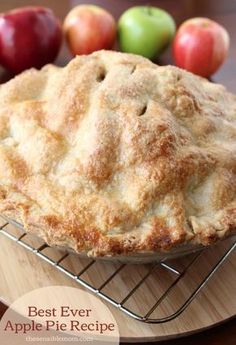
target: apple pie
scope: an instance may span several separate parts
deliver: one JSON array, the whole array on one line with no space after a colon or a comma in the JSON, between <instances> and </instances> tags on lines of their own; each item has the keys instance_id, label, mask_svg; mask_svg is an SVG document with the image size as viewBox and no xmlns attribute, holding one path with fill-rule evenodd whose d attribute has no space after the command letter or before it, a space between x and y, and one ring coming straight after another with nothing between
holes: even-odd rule
<instances>
[{"instance_id":1,"label":"apple pie","mask_svg":"<svg viewBox=\"0 0 236 345\"><path fill-rule=\"evenodd\" d=\"M196 247L208 245L236 233L236 97L220 85L215 84L173 66L158 66L146 59L138 56L106 51L100 51L87 56L77 56L64 68L48 65L39 71L32 69L21 74L0 87L0 208L1 214L24 225L25 229L44 239L49 245L64 247L95 257L142 255L144 253L167 253L186 246Z\"/></svg>"}]
</instances>

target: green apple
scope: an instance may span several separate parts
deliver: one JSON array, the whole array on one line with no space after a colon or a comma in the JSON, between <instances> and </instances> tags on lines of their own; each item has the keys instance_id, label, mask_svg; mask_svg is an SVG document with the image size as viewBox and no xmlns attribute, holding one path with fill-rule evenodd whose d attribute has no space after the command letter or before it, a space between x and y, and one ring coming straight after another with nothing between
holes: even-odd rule
<instances>
[{"instance_id":1,"label":"green apple","mask_svg":"<svg viewBox=\"0 0 236 345\"><path fill-rule=\"evenodd\" d=\"M153 59L163 52L169 44L174 36L176 28L173 18L165 11L157 7L145 6L137 6L129 9L123 13L118 22L118 30L120 49L124 52L132 53L141 55L151 59Z\"/></svg>"}]
</instances>

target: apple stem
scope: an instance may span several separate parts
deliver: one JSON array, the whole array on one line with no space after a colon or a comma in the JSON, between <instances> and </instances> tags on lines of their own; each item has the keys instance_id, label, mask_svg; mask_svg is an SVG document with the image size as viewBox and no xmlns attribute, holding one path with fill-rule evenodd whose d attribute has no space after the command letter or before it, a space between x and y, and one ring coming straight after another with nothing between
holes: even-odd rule
<instances>
[{"instance_id":1,"label":"apple stem","mask_svg":"<svg viewBox=\"0 0 236 345\"><path fill-rule=\"evenodd\" d=\"M152 15L151 6L150 4L147 4L146 9L148 15Z\"/></svg>"}]
</instances>

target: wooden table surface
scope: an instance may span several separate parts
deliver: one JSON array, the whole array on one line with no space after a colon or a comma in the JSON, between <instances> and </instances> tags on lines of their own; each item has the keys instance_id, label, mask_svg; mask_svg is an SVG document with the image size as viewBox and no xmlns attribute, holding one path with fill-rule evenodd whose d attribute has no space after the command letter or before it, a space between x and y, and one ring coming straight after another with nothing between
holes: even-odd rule
<instances>
[{"instance_id":1,"label":"wooden table surface","mask_svg":"<svg viewBox=\"0 0 236 345\"><path fill-rule=\"evenodd\" d=\"M202 16L206 16L217 21L226 27L229 32L231 40L229 55L226 62L222 67L212 78L213 81L224 84L229 90L236 93L236 5L236 1L232 0L224 0L220 1L212 0L150 0L146 1L138 0L92 0L88 1L84 0L30 0L10 0L6 1L0 0L0 12L26 5L42 5L52 8L59 17L63 19L70 8L80 3L92 3L100 5L108 9L117 19L125 9L131 6L145 4L155 5L167 10L173 15L178 26L184 20L191 17ZM236 320L234 319L225 324L197 335L181 339L158 343L160 345L199 345L199 343L202 345L236 345ZM65 65L71 58L65 43L56 62L58 65ZM172 63L171 50L170 48L158 61L159 64L167 64ZM0 80L4 81L9 78L9 74L1 69ZM4 305L0 302L0 318L5 309Z\"/></svg>"},{"instance_id":2,"label":"wooden table surface","mask_svg":"<svg viewBox=\"0 0 236 345\"><path fill-rule=\"evenodd\" d=\"M200 345L198 344L205 345L235 345L236 341L236 320L234 319L220 326L215 327L209 330L190 336L184 338L180 338L176 340L164 341L165 342L149 343L154 345L162 345ZM0 320L7 308L4 304L0 302ZM13 345L12 343L8 345ZM123 345L128 345L127 343ZM142 345L141 343L138 344Z\"/></svg>"}]
</instances>

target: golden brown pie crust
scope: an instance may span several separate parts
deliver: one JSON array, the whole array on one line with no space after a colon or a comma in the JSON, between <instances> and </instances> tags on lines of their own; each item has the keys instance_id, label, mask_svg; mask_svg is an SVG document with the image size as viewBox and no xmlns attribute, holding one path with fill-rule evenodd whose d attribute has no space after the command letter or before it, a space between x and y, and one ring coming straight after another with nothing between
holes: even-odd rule
<instances>
[{"instance_id":1,"label":"golden brown pie crust","mask_svg":"<svg viewBox=\"0 0 236 345\"><path fill-rule=\"evenodd\" d=\"M204 79L172 66L160 67L141 57L114 52L101 51L91 55L76 57L64 68L48 66L39 71L33 69L25 72L0 87L0 210L2 214L24 223L25 228L44 238L51 245L65 246L92 256L123 255L151 252L169 251L182 244L207 245L236 232L236 97L225 90L223 86L211 83Z\"/></svg>"}]
</instances>

